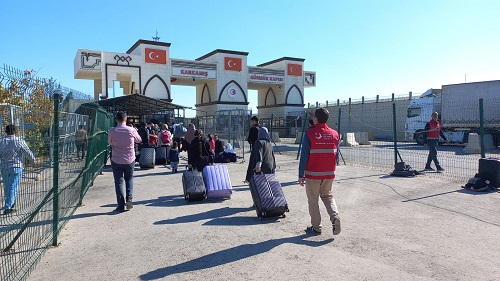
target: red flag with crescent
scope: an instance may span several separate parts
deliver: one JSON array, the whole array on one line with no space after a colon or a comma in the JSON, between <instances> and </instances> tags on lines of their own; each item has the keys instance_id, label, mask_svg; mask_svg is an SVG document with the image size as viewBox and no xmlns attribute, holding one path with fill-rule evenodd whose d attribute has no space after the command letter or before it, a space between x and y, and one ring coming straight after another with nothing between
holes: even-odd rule
<instances>
[{"instance_id":1,"label":"red flag with crescent","mask_svg":"<svg viewBox=\"0 0 500 281\"><path fill-rule=\"evenodd\" d=\"M161 50L155 49L145 48L145 62L147 63L166 64L167 62L167 55L166 50Z\"/></svg>"},{"instance_id":2,"label":"red flag with crescent","mask_svg":"<svg viewBox=\"0 0 500 281\"><path fill-rule=\"evenodd\" d=\"M240 58L228 57L224 57L224 61L225 65L224 69L226 70L237 71L242 71L242 59Z\"/></svg>"},{"instance_id":3,"label":"red flag with crescent","mask_svg":"<svg viewBox=\"0 0 500 281\"><path fill-rule=\"evenodd\" d=\"M288 64L287 67L288 69L287 74L291 76L302 76L303 72L302 69L302 65L298 64Z\"/></svg>"}]
</instances>

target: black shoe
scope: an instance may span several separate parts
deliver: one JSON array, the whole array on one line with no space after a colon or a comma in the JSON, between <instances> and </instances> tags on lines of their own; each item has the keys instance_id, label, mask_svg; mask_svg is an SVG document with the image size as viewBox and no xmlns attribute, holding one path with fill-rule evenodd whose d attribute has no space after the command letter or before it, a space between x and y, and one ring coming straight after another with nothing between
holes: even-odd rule
<instances>
[{"instance_id":1,"label":"black shoe","mask_svg":"<svg viewBox=\"0 0 500 281\"><path fill-rule=\"evenodd\" d=\"M113 211L117 212L122 213L120 212L125 212L126 211L124 207L118 207Z\"/></svg>"},{"instance_id":2,"label":"black shoe","mask_svg":"<svg viewBox=\"0 0 500 281\"><path fill-rule=\"evenodd\" d=\"M426 166L424 170L425 171L434 171L434 169L429 166Z\"/></svg>"},{"instance_id":3,"label":"black shoe","mask_svg":"<svg viewBox=\"0 0 500 281\"><path fill-rule=\"evenodd\" d=\"M12 209L5 209L3 214L6 215L8 215L14 212L15 212L15 210L11 208Z\"/></svg>"},{"instance_id":4,"label":"black shoe","mask_svg":"<svg viewBox=\"0 0 500 281\"><path fill-rule=\"evenodd\" d=\"M13 203L11 209L15 209L16 203Z\"/></svg>"},{"instance_id":5,"label":"black shoe","mask_svg":"<svg viewBox=\"0 0 500 281\"><path fill-rule=\"evenodd\" d=\"M437 171L441 172L446 170L445 169L441 167L439 167L438 166Z\"/></svg>"},{"instance_id":6,"label":"black shoe","mask_svg":"<svg viewBox=\"0 0 500 281\"><path fill-rule=\"evenodd\" d=\"M315 230L313 226L309 226L311 227L307 227L305 231L310 234L315 235L320 235L321 233L321 231L319 231Z\"/></svg>"}]
</instances>

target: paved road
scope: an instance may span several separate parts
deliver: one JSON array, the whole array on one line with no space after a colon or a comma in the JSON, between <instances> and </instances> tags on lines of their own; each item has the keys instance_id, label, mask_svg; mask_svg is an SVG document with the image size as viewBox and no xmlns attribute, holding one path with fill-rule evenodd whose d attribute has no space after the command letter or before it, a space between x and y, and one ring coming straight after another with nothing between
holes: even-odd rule
<instances>
[{"instance_id":1,"label":"paved road","mask_svg":"<svg viewBox=\"0 0 500 281\"><path fill-rule=\"evenodd\" d=\"M182 199L181 174L170 174L167 166L148 171L137 171L135 179L135 206L132 211L119 214L113 214L115 200L111 172L107 171L96 179L95 185L88 193L83 207L79 208L60 236L60 247L50 249L32 274L30 280L249 280L431 280L500 280L500 218L497 214L500 201L500 193L472 194L463 190L456 184L425 177L405 179L389 177L384 173L360 167L339 166L334 191L341 214L343 229L341 234L334 237L328 230L319 236L310 237L303 232L309 221L304 189L296 184L298 162L288 155L278 155L279 176L291 209L285 219L259 221L256 217L248 187L241 184L246 168L245 164L228 164L234 189L233 198L227 201L186 204Z\"/></svg>"}]
</instances>

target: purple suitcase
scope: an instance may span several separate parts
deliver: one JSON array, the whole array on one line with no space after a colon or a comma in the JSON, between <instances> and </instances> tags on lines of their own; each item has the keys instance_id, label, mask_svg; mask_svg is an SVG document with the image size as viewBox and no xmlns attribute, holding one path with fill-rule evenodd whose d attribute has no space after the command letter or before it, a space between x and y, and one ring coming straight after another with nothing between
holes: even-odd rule
<instances>
[{"instance_id":1,"label":"purple suitcase","mask_svg":"<svg viewBox=\"0 0 500 281\"><path fill-rule=\"evenodd\" d=\"M232 188L227 166L223 165L208 165L203 170L203 176L205 184L207 191L207 198L221 198L230 199L232 192Z\"/></svg>"}]
</instances>

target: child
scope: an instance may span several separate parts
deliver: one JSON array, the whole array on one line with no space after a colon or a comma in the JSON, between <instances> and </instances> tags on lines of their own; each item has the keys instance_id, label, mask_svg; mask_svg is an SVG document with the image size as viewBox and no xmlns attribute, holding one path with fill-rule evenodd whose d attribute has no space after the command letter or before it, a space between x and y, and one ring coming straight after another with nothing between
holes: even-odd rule
<instances>
[{"instance_id":1,"label":"child","mask_svg":"<svg viewBox=\"0 0 500 281\"><path fill-rule=\"evenodd\" d=\"M179 156L178 143L176 142L174 142L172 147L169 152L169 157L171 168L173 173L176 173L177 171L178 166L179 162Z\"/></svg>"}]
</instances>

